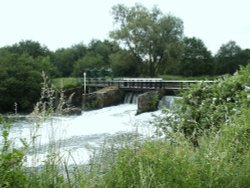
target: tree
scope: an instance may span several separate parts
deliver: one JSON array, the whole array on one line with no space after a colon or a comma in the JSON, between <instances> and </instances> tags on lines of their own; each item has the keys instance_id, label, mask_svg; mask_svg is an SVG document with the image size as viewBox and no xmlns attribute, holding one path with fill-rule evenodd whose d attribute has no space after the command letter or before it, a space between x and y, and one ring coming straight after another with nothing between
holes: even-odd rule
<instances>
[{"instance_id":1,"label":"tree","mask_svg":"<svg viewBox=\"0 0 250 188\"><path fill-rule=\"evenodd\" d=\"M103 59L102 56L94 52L88 52L85 56L77 61L74 66L73 71L73 75L76 76L82 76L83 72L85 72L90 69L95 69L99 68L104 67Z\"/></svg>"},{"instance_id":2,"label":"tree","mask_svg":"<svg viewBox=\"0 0 250 188\"><path fill-rule=\"evenodd\" d=\"M183 43L184 47L182 58L180 65L180 74L186 76L192 76L209 75L213 74L212 61L212 56L210 51L208 51L202 40L199 39L194 37L190 38L186 37L183 39Z\"/></svg>"},{"instance_id":3,"label":"tree","mask_svg":"<svg viewBox=\"0 0 250 188\"><path fill-rule=\"evenodd\" d=\"M46 56L50 55L51 52L49 50L46 46L43 46L38 42L30 40L24 40L26 41L21 41L18 43L7 47L8 50L13 53L20 54L20 55L25 53L35 58L41 56Z\"/></svg>"},{"instance_id":4,"label":"tree","mask_svg":"<svg viewBox=\"0 0 250 188\"><path fill-rule=\"evenodd\" d=\"M51 59L52 63L57 67L58 73L57 77L58 76L67 77L71 75L72 74L74 65L76 62L77 61L83 57L84 57L87 52L87 48L86 46L82 44L77 44L79 45L75 45L69 48L62 48L57 50L52 54Z\"/></svg>"},{"instance_id":5,"label":"tree","mask_svg":"<svg viewBox=\"0 0 250 188\"><path fill-rule=\"evenodd\" d=\"M18 106L18 110L23 111L28 111L32 110L34 104L36 103L40 96L40 92L42 79L41 75L42 71L40 64L36 59L29 55L25 53L21 55L11 52L5 49L0 49L0 80L1 78L0 87L0 112L14 111L14 104L16 103Z\"/></svg>"},{"instance_id":6,"label":"tree","mask_svg":"<svg viewBox=\"0 0 250 188\"><path fill-rule=\"evenodd\" d=\"M93 40L89 43L88 50L88 51L93 52L98 54L103 57L102 58L104 62L103 62L107 67L110 66L110 60L109 58L110 54L115 53L120 50L120 49L117 43L116 42L112 42L107 40L102 41L98 40Z\"/></svg>"},{"instance_id":7,"label":"tree","mask_svg":"<svg viewBox=\"0 0 250 188\"><path fill-rule=\"evenodd\" d=\"M124 50L121 50L116 53L114 53L110 55L111 67L113 71L115 77L127 76L131 76L134 77L139 76L139 67L134 62L136 61L134 57L128 51Z\"/></svg>"},{"instance_id":8,"label":"tree","mask_svg":"<svg viewBox=\"0 0 250 188\"><path fill-rule=\"evenodd\" d=\"M113 7L112 12L114 19L115 23L118 25L118 29L110 33L111 37L119 42L123 42L123 44L133 55L138 63L142 64L141 69L145 75L146 74L152 77L160 73L164 73L167 69L168 63L177 59L179 51L180 43L183 33L183 24L180 19L170 15L163 15L159 9L155 7L150 11L141 5L137 4L133 7L129 8L123 5L118 5Z\"/></svg>"},{"instance_id":9,"label":"tree","mask_svg":"<svg viewBox=\"0 0 250 188\"><path fill-rule=\"evenodd\" d=\"M250 49L244 49L243 51L242 49L238 56L239 61L240 59L240 64L238 65L244 66L250 63Z\"/></svg>"},{"instance_id":10,"label":"tree","mask_svg":"<svg viewBox=\"0 0 250 188\"><path fill-rule=\"evenodd\" d=\"M56 72L55 67L51 62L51 58L50 57L52 52L50 52L48 48L45 46L43 46L38 42L30 40L25 40L27 41L22 41L11 46L7 46L1 49L2 53L5 49L6 51L6 52L11 54L11 56L21 57L22 56L28 56L33 58L34 63L36 63L39 68L40 71L44 71L46 74L47 75L53 77L55 73Z\"/></svg>"},{"instance_id":11,"label":"tree","mask_svg":"<svg viewBox=\"0 0 250 188\"><path fill-rule=\"evenodd\" d=\"M225 74L227 73L232 74L237 70L239 69L239 65L240 65L242 61L239 55L240 55L241 51L242 51L240 47L237 45L235 41L230 41L227 43L222 45L215 56L216 68L215 72L217 73L215 74Z\"/></svg>"}]
</instances>

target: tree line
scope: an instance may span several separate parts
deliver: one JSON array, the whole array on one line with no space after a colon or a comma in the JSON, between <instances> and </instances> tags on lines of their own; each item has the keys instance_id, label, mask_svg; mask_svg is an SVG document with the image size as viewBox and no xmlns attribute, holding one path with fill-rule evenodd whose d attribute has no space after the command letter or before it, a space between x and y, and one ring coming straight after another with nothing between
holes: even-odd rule
<instances>
[{"instance_id":1,"label":"tree line","mask_svg":"<svg viewBox=\"0 0 250 188\"><path fill-rule=\"evenodd\" d=\"M112 13L115 25L115 29L109 33L111 39L103 40L93 40L87 45L80 43L67 48L61 48L54 51L51 51L45 46L36 41L28 40L21 41L13 45L0 48L0 112L12 111L16 103L21 111L29 111L33 106L39 97L42 79L41 72L44 71L50 78L65 77L81 77L84 72L90 73L97 70L109 70L113 77L155 77L166 74L173 75L191 76L214 75L232 74L240 68L250 62L250 49L242 49L233 41L223 44L215 55L210 52L200 38L184 36L183 31L184 29L182 20L169 14L165 15L156 7L150 10L139 4L132 7L127 7L123 5L117 5L112 8Z\"/></svg>"}]
</instances>

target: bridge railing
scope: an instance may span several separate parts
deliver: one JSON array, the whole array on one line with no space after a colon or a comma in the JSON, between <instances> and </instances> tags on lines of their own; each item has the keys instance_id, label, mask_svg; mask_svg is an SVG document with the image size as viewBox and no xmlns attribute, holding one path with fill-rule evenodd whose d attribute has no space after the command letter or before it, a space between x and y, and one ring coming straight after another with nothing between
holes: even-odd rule
<instances>
[{"instance_id":1,"label":"bridge railing","mask_svg":"<svg viewBox=\"0 0 250 188\"><path fill-rule=\"evenodd\" d=\"M111 86L116 86L123 89L149 89L147 90L154 89L162 89L177 90L184 89L188 88L191 84L193 84L201 82L212 82L214 81L209 81L189 80L172 80L152 79L147 79L143 78L143 79L138 78L136 79L125 79L111 80L91 79L87 79L86 83L88 87L101 87L99 88Z\"/></svg>"}]
</instances>

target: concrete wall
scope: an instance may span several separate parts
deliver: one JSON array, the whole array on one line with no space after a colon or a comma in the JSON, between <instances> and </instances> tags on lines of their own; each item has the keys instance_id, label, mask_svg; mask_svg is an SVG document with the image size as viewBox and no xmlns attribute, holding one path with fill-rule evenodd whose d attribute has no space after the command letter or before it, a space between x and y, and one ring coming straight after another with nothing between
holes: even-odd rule
<instances>
[{"instance_id":1,"label":"concrete wall","mask_svg":"<svg viewBox=\"0 0 250 188\"><path fill-rule=\"evenodd\" d=\"M85 110L90 110L97 109L109 106L111 106L123 103L124 98L125 94L124 91L121 90L117 87L111 86L113 87L107 87L92 93L82 95L82 108Z\"/></svg>"}]
</instances>

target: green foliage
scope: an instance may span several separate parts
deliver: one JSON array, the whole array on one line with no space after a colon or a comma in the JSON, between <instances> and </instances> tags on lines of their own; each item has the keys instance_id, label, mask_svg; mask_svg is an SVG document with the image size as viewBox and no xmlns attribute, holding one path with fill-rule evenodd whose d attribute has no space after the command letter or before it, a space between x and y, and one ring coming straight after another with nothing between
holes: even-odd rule
<instances>
[{"instance_id":1,"label":"green foliage","mask_svg":"<svg viewBox=\"0 0 250 188\"><path fill-rule=\"evenodd\" d=\"M159 93L157 92L155 92L150 95L149 104L149 108L153 110L158 108L159 97Z\"/></svg>"},{"instance_id":2,"label":"green foliage","mask_svg":"<svg viewBox=\"0 0 250 188\"><path fill-rule=\"evenodd\" d=\"M22 41L17 44L10 46L5 47L0 49L0 77L1 81L0 84L0 112L10 112L14 110L14 103L16 103L19 111L31 111L34 105L39 98L41 86L40 84L42 80L41 74L43 70L49 76L55 73L55 67L51 63L50 56L50 52L47 48L42 46L37 42L29 41Z\"/></svg>"},{"instance_id":3,"label":"green foliage","mask_svg":"<svg viewBox=\"0 0 250 188\"><path fill-rule=\"evenodd\" d=\"M8 52L10 51L0 50L0 75L1 80L0 85L0 111L13 111L14 102L18 104L18 109L22 111L29 111L33 107L34 103L38 100L40 92L40 84L42 80L41 75L42 70L44 65L39 61L48 61L41 58L36 59L26 54L19 55Z\"/></svg>"},{"instance_id":4,"label":"green foliage","mask_svg":"<svg viewBox=\"0 0 250 188\"><path fill-rule=\"evenodd\" d=\"M7 122L2 118L0 120L1 126L0 130L1 130L2 143L0 145L0 175L1 173L0 180L0 187L7 187L5 188L12 187L26 187L24 186L27 181L27 177L25 176L24 171L23 164L25 160L25 152L27 148L27 146L23 140L22 144L23 142L23 147L19 148L14 147L14 145L11 139L9 139L9 135L10 129L11 127L9 123Z\"/></svg>"},{"instance_id":5,"label":"green foliage","mask_svg":"<svg viewBox=\"0 0 250 188\"><path fill-rule=\"evenodd\" d=\"M167 64L178 59L178 55L180 51L180 41L182 37L183 31L183 25L180 19L170 15L163 15L159 9L155 7L150 11L142 5L137 4L133 7L130 8L120 4L113 7L113 14L115 23L118 25L118 29L112 32L111 33L111 37L117 41L123 42L124 44L129 50L136 60L136 63L141 64L140 69L141 73L150 76L155 76L160 73L165 73Z\"/></svg>"},{"instance_id":6,"label":"green foliage","mask_svg":"<svg viewBox=\"0 0 250 188\"><path fill-rule=\"evenodd\" d=\"M57 67L57 76L66 77L70 76L72 73L75 62L84 56L86 52L86 48L84 45L78 44L80 45L73 46L70 48L64 48L56 50L51 56L51 60L54 66Z\"/></svg>"},{"instance_id":7,"label":"green foliage","mask_svg":"<svg viewBox=\"0 0 250 188\"><path fill-rule=\"evenodd\" d=\"M88 52L85 56L77 61L74 66L73 71L73 75L78 76L78 77L83 75L83 72L85 72L89 69L99 68L105 66L105 65L103 61L102 56L96 53L92 52Z\"/></svg>"},{"instance_id":8,"label":"green foliage","mask_svg":"<svg viewBox=\"0 0 250 188\"><path fill-rule=\"evenodd\" d=\"M222 45L219 50L215 56L215 73L218 74L224 74L229 73L227 74L232 74L238 70L239 70L240 66L242 65L246 65L249 63L250 57L250 53L249 49L245 50L242 50L234 41L230 41L227 43Z\"/></svg>"},{"instance_id":9,"label":"green foliage","mask_svg":"<svg viewBox=\"0 0 250 188\"><path fill-rule=\"evenodd\" d=\"M117 52L121 50L116 42L112 42L107 40L102 41L98 40L92 40L89 45L88 50L91 52L93 52L100 55L101 56L103 60L103 64L106 66L109 66L110 64L110 60L109 56L112 54Z\"/></svg>"},{"instance_id":10,"label":"green foliage","mask_svg":"<svg viewBox=\"0 0 250 188\"><path fill-rule=\"evenodd\" d=\"M114 73L114 76L119 77L125 76L129 76L134 77L139 76L139 72L140 73L138 64L136 63L136 59L127 51L123 50L116 53L111 54L110 57L111 67Z\"/></svg>"},{"instance_id":11,"label":"green foliage","mask_svg":"<svg viewBox=\"0 0 250 188\"><path fill-rule=\"evenodd\" d=\"M50 55L50 53L49 49L45 46L40 46L42 45L38 42L30 40L24 40L26 41L21 41L18 43L11 46L5 47L12 53L21 55L23 54L27 54L32 57L34 58L41 57L45 57Z\"/></svg>"},{"instance_id":12,"label":"green foliage","mask_svg":"<svg viewBox=\"0 0 250 188\"><path fill-rule=\"evenodd\" d=\"M57 76L65 77L72 76L82 76L83 72L88 70L86 69L91 69L98 68L96 69L105 68L110 68L110 61L109 56L113 53L115 53L120 50L118 45L114 42L111 42L107 40L102 41L98 40L93 40L88 44L90 45L86 46L82 44L75 45L69 48L64 48L56 50L51 56L51 60L53 64L57 67Z\"/></svg>"},{"instance_id":13,"label":"green foliage","mask_svg":"<svg viewBox=\"0 0 250 188\"><path fill-rule=\"evenodd\" d=\"M71 77L68 77L64 78L57 78L53 79L51 83L52 83L52 85L56 87L57 89L64 88L62 89L67 89L79 87L81 86L81 83L79 78Z\"/></svg>"},{"instance_id":14,"label":"green foliage","mask_svg":"<svg viewBox=\"0 0 250 188\"><path fill-rule=\"evenodd\" d=\"M167 111L166 113L170 113L174 115L167 115L162 119L159 120L158 125L160 128L168 134L168 129L166 127L170 126L174 131L179 131L183 132L186 137L190 138L194 145L194 147L198 145L197 141L197 137L201 135L208 130L214 129L219 130L221 125L225 124L230 124L233 120L232 118L240 114L241 108L249 106L249 90L244 89L247 86L249 86L250 82L249 76L250 72L250 66L245 67L247 68L242 68L236 75L223 78L219 79L213 83L208 83L202 82L196 85L194 85L187 91L182 94L182 99L178 102L180 107L171 112Z\"/></svg>"},{"instance_id":15,"label":"green foliage","mask_svg":"<svg viewBox=\"0 0 250 188\"><path fill-rule=\"evenodd\" d=\"M212 57L211 52L209 52L202 41L203 40L198 39L194 37L193 38L189 38L185 37L183 41L184 48L181 61L179 66L179 73L180 75L189 76L212 75L213 74Z\"/></svg>"}]
</instances>

